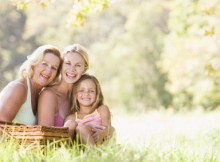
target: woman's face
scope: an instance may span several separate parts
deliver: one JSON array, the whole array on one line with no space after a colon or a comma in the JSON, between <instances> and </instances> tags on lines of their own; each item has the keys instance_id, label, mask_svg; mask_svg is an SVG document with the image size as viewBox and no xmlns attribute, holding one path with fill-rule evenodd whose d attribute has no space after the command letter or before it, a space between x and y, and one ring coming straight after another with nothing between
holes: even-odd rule
<instances>
[{"instance_id":1,"label":"woman's face","mask_svg":"<svg viewBox=\"0 0 220 162\"><path fill-rule=\"evenodd\" d=\"M46 86L52 82L55 78L57 74L60 63L60 58L52 53L49 52L45 54L41 62L34 67L34 73L32 78L34 81L34 82L43 87Z\"/></svg>"},{"instance_id":2,"label":"woman's face","mask_svg":"<svg viewBox=\"0 0 220 162\"><path fill-rule=\"evenodd\" d=\"M81 76L84 73L85 69L85 64L84 60L81 56L80 54L74 52L70 52L65 55L62 68L62 79L66 81L67 83L71 83L71 84L76 82Z\"/></svg>"}]
</instances>

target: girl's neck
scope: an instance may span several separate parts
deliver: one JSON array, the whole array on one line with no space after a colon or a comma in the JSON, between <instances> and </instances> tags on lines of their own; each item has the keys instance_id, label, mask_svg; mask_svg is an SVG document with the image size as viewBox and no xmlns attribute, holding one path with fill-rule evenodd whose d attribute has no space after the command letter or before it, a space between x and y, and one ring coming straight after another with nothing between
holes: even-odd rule
<instances>
[{"instance_id":1,"label":"girl's neck","mask_svg":"<svg viewBox=\"0 0 220 162\"><path fill-rule=\"evenodd\" d=\"M90 114L94 112L95 110L96 109L92 108L92 106L85 107L83 106L84 107L81 106L79 111L78 112L78 113L83 114Z\"/></svg>"}]
</instances>

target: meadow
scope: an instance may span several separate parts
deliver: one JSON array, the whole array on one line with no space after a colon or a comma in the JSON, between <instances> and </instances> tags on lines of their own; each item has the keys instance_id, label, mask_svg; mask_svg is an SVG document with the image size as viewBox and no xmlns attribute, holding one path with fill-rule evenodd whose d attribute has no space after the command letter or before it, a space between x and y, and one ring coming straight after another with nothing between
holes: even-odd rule
<instances>
[{"instance_id":1,"label":"meadow","mask_svg":"<svg viewBox=\"0 0 220 162\"><path fill-rule=\"evenodd\" d=\"M101 161L106 162L120 161L125 162L186 162L216 162L220 161L220 156L219 152L220 144L220 112L209 112L205 113L201 111L186 113L175 113L166 111L168 112L149 112L133 115L135 114L113 114L113 119L112 123L116 129L116 139L113 140L101 146L93 148L86 148L83 150L77 145L72 146L70 147L64 144L57 148L52 145L49 145L43 149L19 145L13 141L7 142L1 140L0 149L0 160L5 162L10 161L52 161L56 162L60 161L71 162L77 161L88 162L97 162Z\"/></svg>"}]
</instances>

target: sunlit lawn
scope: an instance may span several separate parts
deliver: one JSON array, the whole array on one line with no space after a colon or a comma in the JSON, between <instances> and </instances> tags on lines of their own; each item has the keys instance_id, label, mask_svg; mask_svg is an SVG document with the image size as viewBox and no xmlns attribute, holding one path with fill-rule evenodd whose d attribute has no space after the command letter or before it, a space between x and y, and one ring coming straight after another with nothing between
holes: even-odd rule
<instances>
[{"instance_id":1,"label":"sunlit lawn","mask_svg":"<svg viewBox=\"0 0 220 162\"><path fill-rule=\"evenodd\" d=\"M77 146L62 146L58 148L48 147L44 149L32 149L29 147L24 147L8 142L0 142L0 161L61 161L69 162L67 161L97 162L101 161L108 162L135 162L133 161L142 162L204 162L220 162L220 157L219 153L220 147L220 112L216 112L204 113L200 112L176 114L168 112L147 112L136 115L129 115L113 113L113 124L116 129L117 134L117 138L116 142L111 142L102 146L91 148L81 149Z\"/></svg>"},{"instance_id":2,"label":"sunlit lawn","mask_svg":"<svg viewBox=\"0 0 220 162\"><path fill-rule=\"evenodd\" d=\"M148 143L152 138L160 139L162 140L166 137L170 137L174 138L180 135L185 136L189 138L195 138L198 134L205 135L213 131L220 130L220 112L212 112L206 113L198 111L198 112L185 113L181 113L161 112L149 112L133 115L121 115L113 114L113 124L117 130L117 141L120 143L129 143L138 145L139 144L146 142Z\"/></svg>"},{"instance_id":3,"label":"sunlit lawn","mask_svg":"<svg viewBox=\"0 0 220 162\"><path fill-rule=\"evenodd\" d=\"M178 114L167 112L152 112L142 113L138 115L120 116L115 115L115 119L113 119L113 123L117 130L117 143L127 144L131 147L136 148L145 149L143 161L185 161L208 161L220 161L220 156L219 152L220 148L220 112L212 112L206 113L197 111L199 112L187 113L178 113Z\"/></svg>"}]
</instances>

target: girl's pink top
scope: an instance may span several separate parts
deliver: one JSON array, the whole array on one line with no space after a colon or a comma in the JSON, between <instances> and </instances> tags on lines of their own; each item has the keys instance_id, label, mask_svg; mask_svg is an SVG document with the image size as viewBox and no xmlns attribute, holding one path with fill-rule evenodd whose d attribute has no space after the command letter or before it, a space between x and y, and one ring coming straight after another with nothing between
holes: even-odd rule
<instances>
[{"instance_id":1,"label":"girl's pink top","mask_svg":"<svg viewBox=\"0 0 220 162\"><path fill-rule=\"evenodd\" d=\"M102 124L102 120L100 115L98 111L97 112L97 108L94 112L85 116L81 119L78 118L78 115L76 111L75 114L75 119L78 124L82 124L90 126L93 125L100 125Z\"/></svg>"},{"instance_id":2,"label":"girl's pink top","mask_svg":"<svg viewBox=\"0 0 220 162\"><path fill-rule=\"evenodd\" d=\"M55 121L54 126L59 127L63 127L64 123L64 119L62 118L63 117L58 114L60 113L56 113L55 116Z\"/></svg>"}]
</instances>

